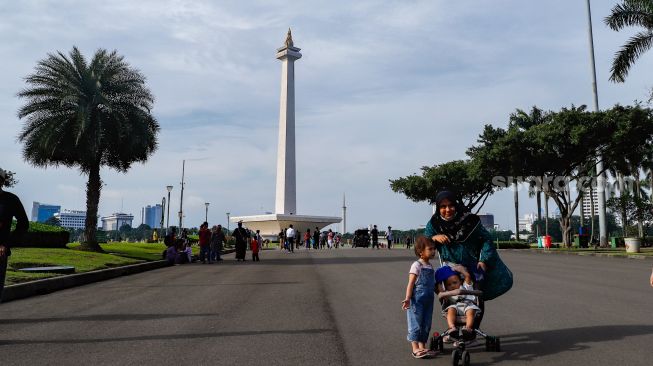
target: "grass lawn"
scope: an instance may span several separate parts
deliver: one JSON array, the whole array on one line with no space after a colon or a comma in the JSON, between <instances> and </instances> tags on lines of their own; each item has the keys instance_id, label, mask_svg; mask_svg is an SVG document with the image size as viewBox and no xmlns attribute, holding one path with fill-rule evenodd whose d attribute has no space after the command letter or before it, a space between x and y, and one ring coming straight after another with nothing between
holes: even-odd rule
<instances>
[{"instance_id":1,"label":"grass lawn","mask_svg":"<svg viewBox=\"0 0 653 366\"><path fill-rule=\"evenodd\" d=\"M101 247L108 253L98 253L75 250L79 243L69 243L67 249L33 248L13 248L9 261L5 285L7 285L44 278L57 276L57 274L37 274L17 272L19 268L61 265L74 266L77 273L120 266L161 259L165 245L161 244L131 243L120 242L116 243L102 244ZM193 247L193 252L199 251L197 247Z\"/></svg>"}]
</instances>

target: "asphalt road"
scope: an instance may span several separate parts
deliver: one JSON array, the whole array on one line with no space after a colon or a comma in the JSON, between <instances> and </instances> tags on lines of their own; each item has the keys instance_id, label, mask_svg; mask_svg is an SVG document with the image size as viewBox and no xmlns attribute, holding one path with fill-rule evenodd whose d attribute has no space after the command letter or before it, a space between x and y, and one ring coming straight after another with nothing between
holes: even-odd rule
<instances>
[{"instance_id":1,"label":"asphalt road","mask_svg":"<svg viewBox=\"0 0 653 366\"><path fill-rule=\"evenodd\" d=\"M408 269L415 256L405 250L340 249L329 251L287 254L276 251L263 251L260 263L236 263L230 255L220 265L195 264L171 267L0 305L0 365L362 365L451 364L448 354L429 360L412 360L406 336L406 316L399 306L404 294ZM502 337L502 353L486 353L481 347L472 350L472 364L477 365L650 365L653 342L653 291L648 282L653 261L502 251L501 256L515 273L515 285L509 293L486 304L486 314L482 327L488 333ZM433 328L445 328L445 321L436 313Z\"/></svg>"}]
</instances>

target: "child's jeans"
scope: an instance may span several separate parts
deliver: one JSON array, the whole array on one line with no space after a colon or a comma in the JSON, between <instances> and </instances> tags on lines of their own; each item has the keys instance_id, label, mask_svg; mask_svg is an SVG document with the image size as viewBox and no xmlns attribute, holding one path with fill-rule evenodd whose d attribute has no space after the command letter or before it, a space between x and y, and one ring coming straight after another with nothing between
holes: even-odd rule
<instances>
[{"instance_id":1,"label":"child's jeans","mask_svg":"<svg viewBox=\"0 0 653 366\"><path fill-rule=\"evenodd\" d=\"M413 342L418 342L427 343L431 327L434 302L435 298L434 292L435 286L435 278L433 269L427 268L422 268L415 284L413 295L410 300L410 307L407 311L408 329L408 333L407 340Z\"/></svg>"}]
</instances>

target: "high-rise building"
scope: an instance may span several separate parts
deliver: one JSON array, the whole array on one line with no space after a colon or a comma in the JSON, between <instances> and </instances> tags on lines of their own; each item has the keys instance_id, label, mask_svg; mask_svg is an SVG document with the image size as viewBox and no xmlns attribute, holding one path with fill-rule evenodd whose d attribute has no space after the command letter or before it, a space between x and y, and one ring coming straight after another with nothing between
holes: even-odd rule
<instances>
[{"instance_id":1,"label":"high-rise building","mask_svg":"<svg viewBox=\"0 0 653 366\"><path fill-rule=\"evenodd\" d=\"M119 230L122 226L127 225L132 228L133 216L134 215L122 213L114 213L106 217L101 217L102 225L102 229L106 231L115 230Z\"/></svg>"},{"instance_id":2,"label":"high-rise building","mask_svg":"<svg viewBox=\"0 0 653 366\"><path fill-rule=\"evenodd\" d=\"M584 218L589 219L592 215L592 200L594 207L594 216L598 215L598 198L597 191L595 188L592 192L592 198L587 192L582 199L582 211Z\"/></svg>"},{"instance_id":3,"label":"high-rise building","mask_svg":"<svg viewBox=\"0 0 653 366\"><path fill-rule=\"evenodd\" d=\"M532 232L532 226L535 221L537 217L536 214L532 213L531 214L527 214L521 219L519 219L519 229L521 233L521 231Z\"/></svg>"},{"instance_id":4,"label":"high-rise building","mask_svg":"<svg viewBox=\"0 0 653 366\"><path fill-rule=\"evenodd\" d=\"M163 209L161 204L157 204L153 206L148 205L144 209L144 223L152 228L161 228L161 221Z\"/></svg>"},{"instance_id":5,"label":"high-rise building","mask_svg":"<svg viewBox=\"0 0 653 366\"><path fill-rule=\"evenodd\" d=\"M31 216L31 221L36 222L40 222L42 223L46 221L50 218L54 216L61 211L61 206L59 205L46 204L34 201L33 204Z\"/></svg>"},{"instance_id":6,"label":"high-rise building","mask_svg":"<svg viewBox=\"0 0 653 366\"><path fill-rule=\"evenodd\" d=\"M62 210L64 211L55 214L54 216L59 220L61 227L76 229L85 229L86 211L70 210Z\"/></svg>"},{"instance_id":7,"label":"high-rise building","mask_svg":"<svg viewBox=\"0 0 653 366\"><path fill-rule=\"evenodd\" d=\"M483 214L479 214L478 217L480 218L481 224L486 230L494 230L494 218L493 214L487 213Z\"/></svg>"}]
</instances>

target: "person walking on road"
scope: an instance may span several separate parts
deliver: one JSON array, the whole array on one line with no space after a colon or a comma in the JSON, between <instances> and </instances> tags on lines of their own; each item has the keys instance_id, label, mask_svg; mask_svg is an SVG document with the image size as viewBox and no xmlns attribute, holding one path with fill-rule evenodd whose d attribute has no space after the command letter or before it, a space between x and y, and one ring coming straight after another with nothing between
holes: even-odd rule
<instances>
[{"instance_id":1,"label":"person walking on road","mask_svg":"<svg viewBox=\"0 0 653 366\"><path fill-rule=\"evenodd\" d=\"M313 233L313 246L316 251L319 247L320 236L320 232L318 227L316 227L314 232Z\"/></svg>"},{"instance_id":2,"label":"person walking on road","mask_svg":"<svg viewBox=\"0 0 653 366\"><path fill-rule=\"evenodd\" d=\"M307 229L307 230L304 235L304 241L306 248L306 250L309 250L311 245L310 244L311 234L310 229Z\"/></svg>"},{"instance_id":3,"label":"person walking on road","mask_svg":"<svg viewBox=\"0 0 653 366\"><path fill-rule=\"evenodd\" d=\"M245 257L246 253L246 249L247 243L249 236L248 232L242 226L242 222L238 222L237 228L232 232L236 242L235 245L236 253L236 257L237 261L246 261Z\"/></svg>"},{"instance_id":4,"label":"person walking on road","mask_svg":"<svg viewBox=\"0 0 653 366\"><path fill-rule=\"evenodd\" d=\"M387 236L388 249L391 249L393 241L392 229L391 226L388 226L387 234L386 238Z\"/></svg>"},{"instance_id":5,"label":"person walking on road","mask_svg":"<svg viewBox=\"0 0 653 366\"><path fill-rule=\"evenodd\" d=\"M223 248L223 244L225 240L225 236L222 230L221 224L216 226L213 226L212 230L211 239L211 259L214 261L222 261L221 252Z\"/></svg>"},{"instance_id":6,"label":"person walking on road","mask_svg":"<svg viewBox=\"0 0 653 366\"><path fill-rule=\"evenodd\" d=\"M252 261L255 262L260 261L259 256L259 252L261 243L259 241L260 235L259 237L258 235L253 237L251 241Z\"/></svg>"},{"instance_id":7,"label":"person walking on road","mask_svg":"<svg viewBox=\"0 0 653 366\"><path fill-rule=\"evenodd\" d=\"M370 233L372 238L372 248L373 250L375 246L378 250L379 249L378 234L379 234L378 232L377 225L373 225L373 228Z\"/></svg>"},{"instance_id":8,"label":"person walking on road","mask_svg":"<svg viewBox=\"0 0 653 366\"><path fill-rule=\"evenodd\" d=\"M8 258L11 254L10 244L15 241L28 231L29 222L23 206L19 198L15 195L2 189L9 178L9 173L0 168L0 302L2 302L2 296L8 262ZM17 219L16 227L12 233L11 229L13 218Z\"/></svg>"},{"instance_id":9,"label":"person walking on road","mask_svg":"<svg viewBox=\"0 0 653 366\"><path fill-rule=\"evenodd\" d=\"M204 265L208 259L209 264L212 263L211 255L210 251L211 233L208 227L208 223L204 222L200 227L198 234L199 238L200 256L200 260Z\"/></svg>"},{"instance_id":10,"label":"person walking on road","mask_svg":"<svg viewBox=\"0 0 653 366\"><path fill-rule=\"evenodd\" d=\"M327 243L328 249L332 249L334 245L334 234L332 230L330 229L329 228L327 235Z\"/></svg>"},{"instance_id":11,"label":"person walking on road","mask_svg":"<svg viewBox=\"0 0 653 366\"><path fill-rule=\"evenodd\" d=\"M294 244L296 233L295 229L294 229L292 223L289 227L286 232L286 236L288 243L288 251L294 253Z\"/></svg>"}]
</instances>

